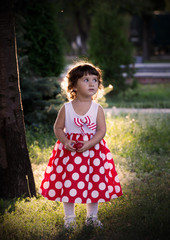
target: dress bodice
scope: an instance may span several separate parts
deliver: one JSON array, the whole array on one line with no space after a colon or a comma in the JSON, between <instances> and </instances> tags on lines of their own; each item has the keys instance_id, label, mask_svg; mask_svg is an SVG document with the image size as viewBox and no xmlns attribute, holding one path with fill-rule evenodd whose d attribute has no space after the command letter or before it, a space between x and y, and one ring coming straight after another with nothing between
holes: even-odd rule
<instances>
[{"instance_id":1,"label":"dress bodice","mask_svg":"<svg viewBox=\"0 0 170 240\"><path fill-rule=\"evenodd\" d=\"M96 126L97 115L98 109L99 104L97 104L93 100L89 109L86 114L82 115L78 115L75 111L73 107L72 102L65 103L65 132L68 133L76 133L81 134L83 130L85 134L87 133L91 133L95 134L96 130L95 126Z\"/></svg>"}]
</instances>

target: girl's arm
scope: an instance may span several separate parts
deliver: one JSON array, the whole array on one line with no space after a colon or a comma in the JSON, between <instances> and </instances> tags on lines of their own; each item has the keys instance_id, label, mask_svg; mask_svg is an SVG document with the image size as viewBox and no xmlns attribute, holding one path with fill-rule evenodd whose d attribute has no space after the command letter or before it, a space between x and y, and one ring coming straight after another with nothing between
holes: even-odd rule
<instances>
[{"instance_id":1,"label":"girl's arm","mask_svg":"<svg viewBox=\"0 0 170 240\"><path fill-rule=\"evenodd\" d=\"M72 144L76 142L75 141L67 139L67 138L64 131L65 125L65 106L63 106L60 110L57 117L53 127L55 135L60 142L64 145L67 150L71 151L75 151L75 148L72 147Z\"/></svg>"},{"instance_id":2,"label":"girl's arm","mask_svg":"<svg viewBox=\"0 0 170 240\"><path fill-rule=\"evenodd\" d=\"M84 141L83 144L84 144L83 147L76 151L81 152L83 152L89 149L98 143L102 140L106 133L106 125L104 112L102 107L100 106L99 105L98 110L96 125L97 125L96 133L93 138L89 141Z\"/></svg>"}]
</instances>

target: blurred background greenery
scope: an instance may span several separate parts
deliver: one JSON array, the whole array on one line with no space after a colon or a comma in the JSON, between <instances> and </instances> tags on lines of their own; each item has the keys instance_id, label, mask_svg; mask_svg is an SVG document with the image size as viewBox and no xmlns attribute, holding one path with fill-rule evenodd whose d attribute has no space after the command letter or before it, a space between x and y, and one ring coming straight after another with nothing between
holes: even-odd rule
<instances>
[{"instance_id":1,"label":"blurred background greenery","mask_svg":"<svg viewBox=\"0 0 170 240\"><path fill-rule=\"evenodd\" d=\"M20 73L20 78L25 119L26 124L50 124L54 122L57 112L61 105L66 100L65 96L61 93L60 83L70 65L81 59L88 60L97 65L103 70L104 82L105 88L110 84L114 86L114 90L108 93L101 102L103 106L114 107L151 107L166 108L170 106L169 97L169 77L162 79L158 79L158 84L150 84L149 79L146 79L145 84L141 84L140 79L135 76L136 69L135 64L141 63L170 62L170 32L169 28L170 8L170 0L159 1L151 0L147 1L139 0L137 5L135 0L122 1L114 0L82 0L78 1L74 0L43 0L39 1L31 0L16 0L14 4L16 19L16 32Z\"/></svg>"}]
</instances>

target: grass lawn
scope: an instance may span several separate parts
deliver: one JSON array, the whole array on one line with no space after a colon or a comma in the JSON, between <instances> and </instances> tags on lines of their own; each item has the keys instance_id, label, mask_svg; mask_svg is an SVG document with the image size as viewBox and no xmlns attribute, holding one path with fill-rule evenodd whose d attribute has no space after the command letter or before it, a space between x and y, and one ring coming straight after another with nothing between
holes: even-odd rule
<instances>
[{"instance_id":1,"label":"grass lawn","mask_svg":"<svg viewBox=\"0 0 170 240\"><path fill-rule=\"evenodd\" d=\"M114 90L112 91L112 95L108 94L106 97L108 105L108 107L113 107L113 106L125 108L170 108L170 83L166 83L168 84L151 84L143 85L139 84L136 89L129 89L125 92L124 96L121 92L118 96L114 96Z\"/></svg>"},{"instance_id":2,"label":"grass lawn","mask_svg":"<svg viewBox=\"0 0 170 240\"><path fill-rule=\"evenodd\" d=\"M73 231L68 232L64 230L63 225L64 221L63 219L64 215L62 203L58 203L47 200L37 194L37 198L15 199L7 201L0 200L0 239L17 240L23 239L36 240L50 240L57 239L62 240L66 239L85 240L108 240L112 239L117 240L165 240L169 239L169 220L170 213L168 208L170 195L169 190L170 181L168 167L169 169L170 115L162 114L152 114L124 115L126 114L113 117L107 117L107 134L105 138L111 151L112 151L116 167L123 190L123 196L108 203L99 203L99 217L105 227L102 229L87 227L84 224L86 213L86 205L77 203L75 209L77 217L77 223L78 227ZM37 191L39 187L41 180L55 141L52 130L42 127L38 129L33 129L27 128L27 138L29 151L35 178Z\"/></svg>"}]
</instances>

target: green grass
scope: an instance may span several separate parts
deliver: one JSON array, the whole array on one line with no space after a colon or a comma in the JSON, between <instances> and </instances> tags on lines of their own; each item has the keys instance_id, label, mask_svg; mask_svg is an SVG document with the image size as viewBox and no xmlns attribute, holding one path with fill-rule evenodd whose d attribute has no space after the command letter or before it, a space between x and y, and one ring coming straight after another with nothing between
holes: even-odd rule
<instances>
[{"instance_id":1,"label":"green grass","mask_svg":"<svg viewBox=\"0 0 170 240\"><path fill-rule=\"evenodd\" d=\"M113 89L112 96L110 94L106 95L107 103L108 103L108 107L113 107L113 106L125 108L170 108L170 83L166 83L168 84L155 84L149 85L151 84L143 85L138 84L137 88L133 89L129 89L124 93L126 94L120 93L118 96L114 96L114 91Z\"/></svg>"},{"instance_id":2,"label":"green grass","mask_svg":"<svg viewBox=\"0 0 170 240\"><path fill-rule=\"evenodd\" d=\"M144 114L132 115L127 115L123 114L115 117L107 117L107 134L105 138L113 154L116 166L122 186L124 195L120 198L107 203L103 203L99 204L99 217L105 226L102 230L84 226L84 222L86 214L86 205L77 203L75 209L77 217L77 227L75 231L71 232L66 232L63 227L64 220L63 219L64 215L62 203L58 203L49 201L38 195L37 198L18 199L8 200L0 200L0 239L17 240L23 239L34 240L72 239L79 240L108 240L112 239L117 240L167 240L169 232L169 218L170 214L168 208L170 195L168 187L170 183L169 172L168 170L169 166L170 120L170 115L162 114L154 114L148 115ZM36 182L36 188L38 189L53 146L56 140L51 127L51 129L41 127L37 129L27 128L27 140Z\"/></svg>"}]
</instances>

